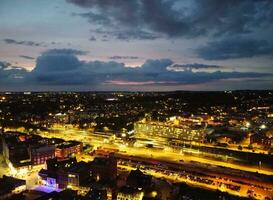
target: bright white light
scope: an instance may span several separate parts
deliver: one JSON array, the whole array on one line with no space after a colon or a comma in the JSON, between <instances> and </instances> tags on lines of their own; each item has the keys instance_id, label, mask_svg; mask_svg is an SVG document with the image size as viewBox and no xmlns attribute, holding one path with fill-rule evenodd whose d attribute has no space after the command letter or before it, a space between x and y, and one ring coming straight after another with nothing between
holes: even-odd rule
<instances>
[{"instance_id":1,"label":"bright white light","mask_svg":"<svg viewBox=\"0 0 273 200\"><path fill-rule=\"evenodd\" d=\"M265 123L264 125L263 123L260 127L260 129L265 129L266 127Z\"/></svg>"},{"instance_id":2,"label":"bright white light","mask_svg":"<svg viewBox=\"0 0 273 200\"><path fill-rule=\"evenodd\" d=\"M248 129L251 125L250 122L246 122L246 126Z\"/></svg>"}]
</instances>

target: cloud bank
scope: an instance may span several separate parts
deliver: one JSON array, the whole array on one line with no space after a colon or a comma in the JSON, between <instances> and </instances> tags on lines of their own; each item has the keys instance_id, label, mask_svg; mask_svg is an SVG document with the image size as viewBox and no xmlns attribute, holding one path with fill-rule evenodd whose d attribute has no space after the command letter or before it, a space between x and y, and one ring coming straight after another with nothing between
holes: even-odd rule
<instances>
[{"instance_id":1,"label":"cloud bank","mask_svg":"<svg viewBox=\"0 0 273 200\"><path fill-rule=\"evenodd\" d=\"M109 39L128 40L153 40L161 38L170 39L185 38L208 38L208 43L204 46L196 50L197 55L206 60L214 60L251 57L256 56L272 54L272 38L273 30L269 27L273 27L273 0L231 0L225 1L211 0L130 0L66 0L67 2L83 8L87 11L80 13L75 13L72 15L82 17L88 20L92 28L91 32L98 35L107 36L107 42ZM93 41L95 36L91 36ZM93 29L94 25L98 27Z\"/></svg>"},{"instance_id":2,"label":"cloud bank","mask_svg":"<svg viewBox=\"0 0 273 200\"><path fill-rule=\"evenodd\" d=\"M265 26L273 23L273 13L272 15L273 8L271 0L256 1L254 0L231 0L227 1L211 0L200 1L198 0L148 0L134 0L130 1L118 0L66 0L68 2L84 8L89 9L89 12L77 14L88 19L92 23L96 23L115 30L122 28L120 31L128 30L128 38L130 34L139 29L142 31L154 33L161 33L169 37L174 37L185 36L192 37L207 34L212 31L215 36L219 35L251 32L253 27L258 26Z\"/></svg>"},{"instance_id":3,"label":"cloud bank","mask_svg":"<svg viewBox=\"0 0 273 200\"><path fill-rule=\"evenodd\" d=\"M129 67L122 63L114 61L105 62L101 61L92 61L88 62L79 60L77 56L82 54L85 52L73 49L51 49L43 53L37 58L35 68L29 72L21 68L11 66L11 64L3 62L0 62L0 84L13 85L19 84L28 85L50 85L55 86L88 85L93 86L109 84L116 85L181 85L207 83L207 82L230 79L253 78L261 78L271 76L273 74L249 72L247 73L239 72L222 72L221 70L222 66L201 64L192 64L180 65L175 63L169 59L148 59L141 65L137 67ZM208 68L216 70L212 72L193 72L192 69L208 69ZM179 66L180 70L174 70L174 68L178 68Z\"/></svg>"},{"instance_id":4,"label":"cloud bank","mask_svg":"<svg viewBox=\"0 0 273 200\"><path fill-rule=\"evenodd\" d=\"M198 55L202 58L206 60L219 60L232 59L246 57L250 57L266 55L270 56L273 55L273 45L269 44L268 42L264 40L249 39L247 38L237 37L235 38L227 38L227 39L210 42L206 45L197 49L196 51Z\"/></svg>"},{"instance_id":5,"label":"cloud bank","mask_svg":"<svg viewBox=\"0 0 273 200\"><path fill-rule=\"evenodd\" d=\"M42 46L43 44L38 42L30 41L20 41L8 38L4 39L3 41L8 44L20 45L31 46L35 47Z\"/></svg>"}]
</instances>

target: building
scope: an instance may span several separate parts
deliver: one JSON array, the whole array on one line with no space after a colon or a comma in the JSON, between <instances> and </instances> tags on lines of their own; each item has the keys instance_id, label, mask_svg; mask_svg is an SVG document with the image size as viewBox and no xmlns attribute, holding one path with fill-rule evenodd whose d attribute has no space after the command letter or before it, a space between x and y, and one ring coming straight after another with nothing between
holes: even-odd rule
<instances>
[{"instance_id":1,"label":"building","mask_svg":"<svg viewBox=\"0 0 273 200\"><path fill-rule=\"evenodd\" d=\"M89 200L89 199L96 200L107 200L107 191L103 189L92 188L85 196L84 199Z\"/></svg>"},{"instance_id":2,"label":"building","mask_svg":"<svg viewBox=\"0 0 273 200\"><path fill-rule=\"evenodd\" d=\"M69 115L68 115L65 113L58 113L54 115L53 118L53 123L62 124L68 124L69 122Z\"/></svg>"},{"instance_id":3,"label":"building","mask_svg":"<svg viewBox=\"0 0 273 200\"><path fill-rule=\"evenodd\" d=\"M90 168L90 163L88 163L81 161L82 162L77 162L76 165L71 167L68 171L68 185L70 186L74 186L78 187L83 185L89 178Z\"/></svg>"},{"instance_id":4,"label":"building","mask_svg":"<svg viewBox=\"0 0 273 200\"><path fill-rule=\"evenodd\" d=\"M90 178L89 173L90 175L90 163L81 162L77 162L76 158L71 158L63 160L57 160L57 158L53 158L55 159L50 159L46 161L46 169L43 169L39 171L39 175L40 181L41 183L50 187L59 188L61 189L69 187L80 187L84 182Z\"/></svg>"},{"instance_id":5,"label":"building","mask_svg":"<svg viewBox=\"0 0 273 200\"><path fill-rule=\"evenodd\" d=\"M37 165L44 164L46 161L47 160L55 157L55 146L53 145L46 145L36 144L38 145L33 145L29 147L30 157L32 166L33 165Z\"/></svg>"},{"instance_id":6,"label":"building","mask_svg":"<svg viewBox=\"0 0 273 200\"><path fill-rule=\"evenodd\" d=\"M273 143L273 138L268 137L266 134L260 133L254 133L256 134L252 134L250 137L250 142L251 144L255 144L260 145L266 147L271 147L271 146Z\"/></svg>"},{"instance_id":7,"label":"building","mask_svg":"<svg viewBox=\"0 0 273 200\"><path fill-rule=\"evenodd\" d=\"M64 159L68 157L73 154L77 154L82 152L83 148L83 144L82 142L74 141L67 141L57 145L55 151L55 156L60 159Z\"/></svg>"},{"instance_id":8,"label":"building","mask_svg":"<svg viewBox=\"0 0 273 200\"><path fill-rule=\"evenodd\" d=\"M1 178L0 179L0 199L10 198L12 195L17 194L26 190L26 181L24 180L18 179L11 177L5 176L5 175Z\"/></svg>"},{"instance_id":9,"label":"building","mask_svg":"<svg viewBox=\"0 0 273 200\"><path fill-rule=\"evenodd\" d=\"M27 169L36 165L40 165L45 163L47 159L55 158L55 144L51 144L52 140L47 139L37 135L32 134L30 135L22 133L13 132L11 133L6 133L2 135L2 146L3 156L6 162L14 174L20 171L26 171Z\"/></svg>"},{"instance_id":10,"label":"building","mask_svg":"<svg viewBox=\"0 0 273 200\"><path fill-rule=\"evenodd\" d=\"M112 181L116 179L117 175L117 161L115 157L111 155L108 157L96 157L91 163L91 169L90 173L91 177L92 177L98 181L100 180L105 181Z\"/></svg>"},{"instance_id":11,"label":"building","mask_svg":"<svg viewBox=\"0 0 273 200\"><path fill-rule=\"evenodd\" d=\"M187 121L183 118L171 118L165 122L153 121L151 121L144 119L135 123L134 124L134 130L136 138L155 139L159 140L166 139L175 139L192 141L203 141L207 131L206 126L206 125L199 121Z\"/></svg>"},{"instance_id":12,"label":"building","mask_svg":"<svg viewBox=\"0 0 273 200\"><path fill-rule=\"evenodd\" d=\"M120 188L120 189L117 194L117 200L142 200L144 195L144 193L143 192L139 190L134 188L128 187L125 186L125 187Z\"/></svg>"},{"instance_id":13,"label":"building","mask_svg":"<svg viewBox=\"0 0 273 200\"><path fill-rule=\"evenodd\" d=\"M2 151L5 162L7 163L9 167L12 171L12 173L17 173L17 169L22 169L29 168L31 164L30 157L28 150L28 146L26 142L20 138L26 138L21 136L19 133L13 133L11 134L2 134Z\"/></svg>"},{"instance_id":14,"label":"building","mask_svg":"<svg viewBox=\"0 0 273 200\"><path fill-rule=\"evenodd\" d=\"M143 173L138 169L136 170L132 170L128 176L127 178L126 185L127 185L133 188L146 189L152 186L152 176L148 175L146 175Z\"/></svg>"}]
</instances>

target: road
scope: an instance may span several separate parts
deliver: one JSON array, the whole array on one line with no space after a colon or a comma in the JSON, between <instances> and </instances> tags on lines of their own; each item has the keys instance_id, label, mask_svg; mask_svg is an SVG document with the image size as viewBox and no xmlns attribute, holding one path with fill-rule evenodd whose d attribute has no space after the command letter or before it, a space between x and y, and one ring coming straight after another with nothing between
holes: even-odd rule
<instances>
[{"instance_id":1,"label":"road","mask_svg":"<svg viewBox=\"0 0 273 200\"><path fill-rule=\"evenodd\" d=\"M126 154L131 155L142 156L146 157L151 155L155 157L160 157L174 161L181 160L182 159L186 161L193 161L201 163L207 165L207 164L235 169L250 172L257 172L261 174L269 175L273 175L273 169L265 168L260 168L257 166L246 165L235 163L225 161L226 157L224 155L222 161L215 159L211 157L205 157L206 154L203 153L201 154L196 153L193 149L184 149L184 151L188 151L193 152L190 156L178 150L170 148L164 149L164 151L160 150L158 151L151 148L149 149L141 147L131 147L124 145L125 143L121 140L116 139L113 144L109 144L109 140L110 136L106 136L101 134L93 134L87 131L75 129L60 128L60 129L54 131L48 132L39 132L39 135L46 137L56 137L61 138L65 140L67 139L81 141L86 144L90 144L95 147L101 147L112 148L114 147L122 151L126 151Z\"/></svg>"},{"instance_id":2,"label":"road","mask_svg":"<svg viewBox=\"0 0 273 200\"><path fill-rule=\"evenodd\" d=\"M181 161L185 164L192 165L192 168L196 168L196 166L203 166L203 169L210 169L215 170L219 173L212 174L211 172L206 175L211 176L215 176L218 178L204 177L196 176L196 179L192 179L190 174L185 175L177 172L169 172L166 174L163 170L149 169L144 169L145 173L161 178L176 182L184 182L188 184L204 188L224 191L234 195L247 197L251 196L257 199L263 199L267 196L272 196L273 186L265 183L264 187L269 189L262 189L255 185L260 184L262 182L257 183L256 180L247 179L242 183L238 183L238 180L242 180L242 178L237 179L236 173L240 173L240 171L248 173L257 173L265 175L273 175L273 169L260 169L256 166L252 166L222 161L210 158L204 157L198 154L189 155L182 151L180 151L170 148L161 149L141 147L129 146L121 140L117 139L111 142L114 142L109 145L109 140L111 140L111 136L107 136L99 134L92 134L86 131L70 129L71 130L63 129L59 131L44 133L40 133L41 136L48 137L56 137L66 139L82 141L86 144L91 144L95 148L99 147L102 149L118 149L119 153L125 156L134 157L140 157L144 159L156 159L165 162L163 161L173 162L181 165ZM218 174L229 169L233 173L235 173L235 176L233 174L229 176L225 174ZM135 167L128 165L118 166L121 168L127 168L128 170ZM213 183L209 184L200 182L200 180L206 180ZM239 191L234 190L236 186L240 187ZM87 161L88 157L82 157L82 159ZM186 151L191 151L191 149L186 149ZM224 166L224 169L218 169ZM221 179L221 177L226 177L225 179ZM215 166L219 168L216 170Z\"/></svg>"},{"instance_id":3,"label":"road","mask_svg":"<svg viewBox=\"0 0 273 200\"><path fill-rule=\"evenodd\" d=\"M211 171L204 175L200 175L192 177L192 173L184 174L180 171L169 171L150 168L144 169L145 173L172 181L177 182L184 182L188 184L208 189L216 189L227 192L234 195L244 196L255 195L255 199L261 199L269 195L273 196L272 193L273 185L265 185L269 190L262 189L256 186L256 180L248 179L248 183L244 182L240 183L236 182L236 174L232 174L229 176L223 173L220 177L221 170L227 170L236 173L240 172L253 173L257 173L265 175L273 175L273 169L260 169L256 166L249 166L230 162L226 162L211 158L204 157L200 154L195 154L189 155L185 152L176 150L172 148L159 149L142 147L130 146L122 140L118 138L114 139L109 135L103 135L99 133L89 133L91 132L81 130L60 128L60 129L48 132L39 132L40 136L52 138L58 138L81 141L86 144L91 144L94 148L109 149L118 149L119 154L130 157L139 157L148 160L155 159L160 161L160 163L169 162L182 166L185 165L190 168L203 167L203 169L209 169L216 170L216 167L220 168L222 167L226 168L219 170L214 174ZM80 160L89 161L93 160L88 156L83 154L76 158ZM128 170L135 167L128 164L124 165L119 165L120 168L123 168ZM30 178L28 182L30 186L35 184L35 178ZM240 185L239 192L233 189ZM220 180L222 176L226 176L226 179ZM184 149L184 151L193 151L190 149ZM210 178L214 176L218 178Z\"/></svg>"},{"instance_id":4,"label":"road","mask_svg":"<svg viewBox=\"0 0 273 200\"><path fill-rule=\"evenodd\" d=\"M174 170L164 169L166 170L159 169L155 166L145 165L141 164L136 165L130 162L121 162L118 166L120 170L125 170L129 171L140 167L142 171L146 174L151 175L157 178L162 178L174 182L181 182L197 187L204 188L212 190L219 190L236 196L247 197L252 197L258 199L263 199L266 197L273 197L273 186L271 183L269 187L261 187L261 185L249 185L244 183L238 182L230 176L223 176L218 174L213 176L205 173L202 175L194 173L191 173L179 170Z\"/></svg>"}]
</instances>

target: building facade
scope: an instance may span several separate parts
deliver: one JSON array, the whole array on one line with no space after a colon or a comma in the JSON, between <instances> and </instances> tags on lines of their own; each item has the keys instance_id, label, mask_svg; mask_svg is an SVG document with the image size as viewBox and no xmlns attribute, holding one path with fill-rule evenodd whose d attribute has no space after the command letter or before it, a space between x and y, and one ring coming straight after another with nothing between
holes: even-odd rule
<instances>
[{"instance_id":1,"label":"building facade","mask_svg":"<svg viewBox=\"0 0 273 200\"><path fill-rule=\"evenodd\" d=\"M194 124L191 125L177 122L178 121L171 120L164 122L152 121L142 120L135 123L134 124L134 129L135 135L137 138L154 139L160 139L164 138L166 139L170 138L171 139L175 139L193 141L201 141L203 140L205 136L207 131L205 126L204 125Z\"/></svg>"},{"instance_id":2,"label":"building facade","mask_svg":"<svg viewBox=\"0 0 273 200\"><path fill-rule=\"evenodd\" d=\"M73 154L77 154L82 152L83 148L83 144L82 142L74 141L69 141L62 143L56 146L55 155L58 158L63 159L68 157Z\"/></svg>"},{"instance_id":3,"label":"building facade","mask_svg":"<svg viewBox=\"0 0 273 200\"><path fill-rule=\"evenodd\" d=\"M127 187L122 187L117 194L117 200L142 200L144 195L144 193L143 192L133 188Z\"/></svg>"},{"instance_id":4,"label":"building facade","mask_svg":"<svg viewBox=\"0 0 273 200\"><path fill-rule=\"evenodd\" d=\"M47 160L55 157L55 146L53 145L36 145L34 146L30 146L29 150L30 152L30 156L32 165L40 165L45 163L46 161Z\"/></svg>"},{"instance_id":5,"label":"building facade","mask_svg":"<svg viewBox=\"0 0 273 200\"><path fill-rule=\"evenodd\" d=\"M116 179L117 175L117 159L112 156L108 156L110 157L96 157L91 163L91 169L90 173L91 177L92 177L98 181L99 180L111 181Z\"/></svg>"}]
</instances>

